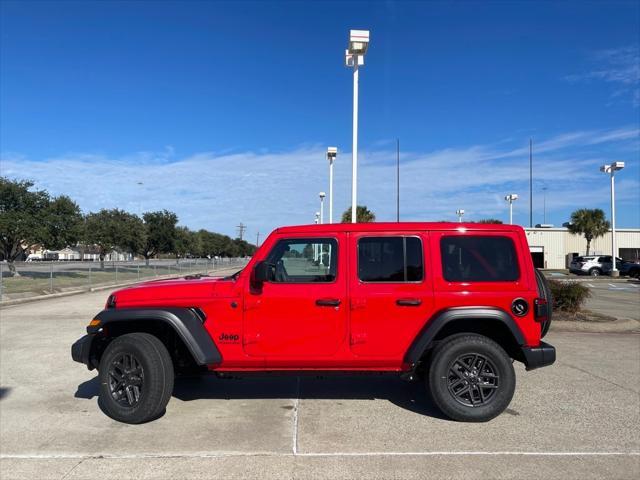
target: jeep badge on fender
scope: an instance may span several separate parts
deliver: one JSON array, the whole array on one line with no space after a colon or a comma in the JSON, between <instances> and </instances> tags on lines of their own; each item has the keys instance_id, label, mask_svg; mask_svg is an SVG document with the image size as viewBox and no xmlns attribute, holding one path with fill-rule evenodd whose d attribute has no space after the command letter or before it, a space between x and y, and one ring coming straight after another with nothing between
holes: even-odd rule
<instances>
[{"instance_id":1,"label":"jeep badge on fender","mask_svg":"<svg viewBox=\"0 0 640 480\"><path fill-rule=\"evenodd\" d=\"M90 321L85 335L72 345L72 359L99 371L100 399L105 414L121 422L140 423L160 417L171 397L175 375L231 372L235 375L275 371L299 374L300 370L375 373L394 373L405 379L420 379L443 414L460 421L487 421L501 414L511 402L515 387L513 360L522 361L528 370L554 364L555 348L540 339L548 332L553 308L547 280L534 267L523 228L513 225L466 223L350 223L279 227L262 244L245 268L227 277L188 276L184 278L143 283L113 292L103 310ZM123 371L123 357L131 367Z\"/></svg>"}]
</instances>

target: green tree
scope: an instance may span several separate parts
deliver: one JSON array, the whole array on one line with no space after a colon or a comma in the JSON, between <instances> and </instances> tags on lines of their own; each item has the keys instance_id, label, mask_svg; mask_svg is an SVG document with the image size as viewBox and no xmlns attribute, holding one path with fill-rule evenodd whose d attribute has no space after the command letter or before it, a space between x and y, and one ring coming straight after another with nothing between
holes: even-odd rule
<instances>
[{"instance_id":1,"label":"green tree","mask_svg":"<svg viewBox=\"0 0 640 480\"><path fill-rule=\"evenodd\" d=\"M50 201L48 192L39 190L30 192L30 188L34 185L32 181L13 181L0 176L0 252L8 264L11 275L19 276L14 263L24 252L42 241L46 234L46 223L47 211Z\"/></svg>"},{"instance_id":2,"label":"green tree","mask_svg":"<svg viewBox=\"0 0 640 480\"><path fill-rule=\"evenodd\" d=\"M49 249L60 249L71 245L75 245L82 236L83 222L83 217L77 204L68 197L63 195L55 198L51 201L47 209L42 242L43 246Z\"/></svg>"},{"instance_id":3,"label":"green tree","mask_svg":"<svg viewBox=\"0 0 640 480\"><path fill-rule=\"evenodd\" d=\"M143 248L145 240L145 229L142 220L137 216L121 210L115 209L109 210L103 209L96 213L91 213L86 216L85 223L85 240L87 244L96 245L99 250L99 255L101 268L104 268L104 258L106 254L114 250L120 250L135 253L141 252Z\"/></svg>"},{"instance_id":4,"label":"green tree","mask_svg":"<svg viewBox=\"0 0 640 480\"><path fill-rule=\"evenodd\" d=\"M503 221L502 221L498 219L490 218L486 218L488 219L481 219L476 222L476 223L483 224L503 224Z\"/></svg>"},{"instance_id":5,"label":"green tree","mask_svg":"<svg viewBox=\"0 0 640 480\"><path fill-rule=\"evenodd\" d=\"M149 265L149 259L160 253L174 253L176 244L177 234L176 226L178 219L175 213L164 210L162 211L148 212L143 214L145 233L144 240L141 252L145 259L146 265Z\"/></svg>"},{"instance_id":6,"label":"green tree","mask_svg":"<svg viewBox=\"0 0 640 480\"><path fill-rule=\"evenodd\" d=\"M358 205L356 211L356 219L357 223L364 223L375 222L376 217L374 213L370 211L367 207L362 205ZM350 207L342 214L342 223L351 223L352 208Z\"/></svg>"},{"instance_id":7,"label":"green tree","mask_svg":"<svg viewBox=\"0 0 640 480\"><path fill-rule=\"evenodd\" d=\"M234 246L235 244L236 256L240 257L251 256L255 253L256 247L245 240L241 240L237 238L233 240Z\"/></svg>"},{"instance_id":8,"label":"green tree","mask_svg":"<svg viewBox=\"0 0 640 480\"><path fill-rule=\"evenodd\" d=\"M568 228L569 232L576 235L583 234L587 242L586 249L586 255L589 255L590 251L591 241L606 234L610 228L610 223L606 219L603 209L580 209L575 211L571 215L571 219Z\"/></svg>"},{"instance_id":9,"label":"green tree","mask_svg":"<svg viewBox=\"0 0 640 480\"><path fill-rule=\"evenodd\" d=\"M202 248L200 240L196 232L191 231L186 227L176 227L175 253L179 257L185 258L192 256L202 256L200 252Z\"/></svg>"}]
</instances>

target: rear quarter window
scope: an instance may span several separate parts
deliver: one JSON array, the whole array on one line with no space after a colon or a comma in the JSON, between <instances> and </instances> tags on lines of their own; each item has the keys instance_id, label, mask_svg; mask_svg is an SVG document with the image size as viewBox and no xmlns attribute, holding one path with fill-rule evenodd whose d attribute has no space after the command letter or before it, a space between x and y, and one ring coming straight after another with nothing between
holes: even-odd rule
<instances>
[{"instance_id":1,"label":"rear quarter window","mask_svg":"<svg viewBox=\"0 0 640 480\"><path fill-rule=\"evenodd\" d=\"M520 276L518 261L514 244L510 238L501 236L445 236L440 240L443 276L445 280L452 282L512 282L518 280Z\"/></svg>"}]
</instances>

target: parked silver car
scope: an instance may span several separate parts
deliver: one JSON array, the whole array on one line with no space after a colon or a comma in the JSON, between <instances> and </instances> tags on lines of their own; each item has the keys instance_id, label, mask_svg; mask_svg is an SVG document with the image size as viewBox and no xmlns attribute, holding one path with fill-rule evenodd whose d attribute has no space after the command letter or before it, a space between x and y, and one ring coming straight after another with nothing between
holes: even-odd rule
<instances>
[{"instance_id":1,"label":"parked silver car","mask_svg":"<svg viewBox=\"0 0 640 480\"><path fill-rule=\"evenodd\" d=\"M570 273L580 274L584 274L596 277L605 273L605 266L604 264L607 259L606 256L601 256L598 255L594 256L578 256L573 259L569 267ZM610 265L610 257L609 255L608 259Z\"/></svg>"}]
</instances>

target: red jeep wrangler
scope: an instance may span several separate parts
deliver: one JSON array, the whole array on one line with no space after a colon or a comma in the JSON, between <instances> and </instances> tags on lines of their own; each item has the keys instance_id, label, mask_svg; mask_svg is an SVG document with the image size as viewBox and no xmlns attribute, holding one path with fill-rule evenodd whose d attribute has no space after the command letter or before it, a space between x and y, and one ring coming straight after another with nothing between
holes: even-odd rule
<instances>
[{"instance_id":1,"label":"red jeep wrangler","mask_svg":"<svg viewBox=\"0 0 640 480\"><path fill-rule=\"evenodd\" d=\"M239 374L243 372L386 372L424 380L436 405L451 419L466 421L487 421L502 413L511 401L516 383L512 358L524 363L528 370L554 363L555 348L541 341L550 326L551 298L545 278L534 268L524 230L518 226L447 223L365 223L287 227L274 230L244 269L226 278L192 277L149 282L117 291L109 296L105 309L90 322L85 335L72 346L72 359L99 370L101 404L108 415L122 422L141 423L162 415L172 393L175 375L207 372Z\"/></svg>"}]
</instances>

